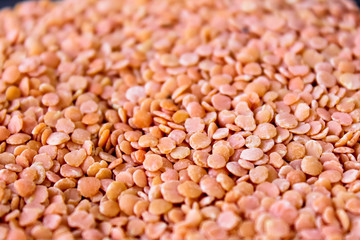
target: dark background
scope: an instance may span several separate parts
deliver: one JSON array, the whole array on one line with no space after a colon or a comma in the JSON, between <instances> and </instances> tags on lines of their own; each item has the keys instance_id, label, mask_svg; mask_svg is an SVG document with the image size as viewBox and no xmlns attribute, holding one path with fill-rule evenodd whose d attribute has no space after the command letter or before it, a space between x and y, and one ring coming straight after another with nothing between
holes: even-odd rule
<instances>
[{"instance_id":1,"label":"dark background","mask_svg":"<svg viewBox=\"0 0 360 240\"><path fill-rule=\"evenodd\" d=\"M20 2L20 0L0 0L0 7L4 7L11 6L15 5L17 2Z\"/></svg>"},{"instance_id":2,"label":"dark background","mask_svg":"<svg viewBox=\"0 0 360 240\"><path fill-rule=\"evenodd\" d=\"M19 0L0 0L0 7L4 7L11 6L15 5L17 2L22 2Z\"/></svg>"}]
</instances>

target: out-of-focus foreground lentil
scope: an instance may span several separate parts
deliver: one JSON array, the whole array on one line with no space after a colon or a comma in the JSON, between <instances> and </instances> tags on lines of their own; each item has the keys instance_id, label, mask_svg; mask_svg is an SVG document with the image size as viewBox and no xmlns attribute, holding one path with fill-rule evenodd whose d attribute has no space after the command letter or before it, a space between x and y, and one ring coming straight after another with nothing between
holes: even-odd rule
<instances>
[{"instance_id":1,"label":"out-of-focus foreground lentil","mask_svg":"<svg viewBox=\"0 0 360 240\"><path fill-rule=\"evenodd\" d=\"M27 239L137 239L183 240L214 239L276 240L281 239L318 240L360 240L360 14L354 3L346 0L160 0L67 0L55 3L44 1L23 3L12 9L4 9L0 13L0 239L18 240Z\"/></svg>"}]
</instances>

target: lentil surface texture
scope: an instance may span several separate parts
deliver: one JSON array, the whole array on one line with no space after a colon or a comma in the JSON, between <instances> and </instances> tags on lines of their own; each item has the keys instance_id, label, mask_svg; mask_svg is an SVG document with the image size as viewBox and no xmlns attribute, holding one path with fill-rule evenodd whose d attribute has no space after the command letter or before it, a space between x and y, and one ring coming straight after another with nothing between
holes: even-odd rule
<instances>
[{"instance_id":1,"label":"lentil surface texture","mask_svg":"<svg viewBox=\"0 0 360 240\"><path fill-rule=\"evenodd\" d=\"M360 240L360 12L352 1L344 0L110 0L68 0L53 2L40 0L35 2L26 2L0 12L0 239L16 240L31 239L75 239L96 240L105 239L216 240L237 239L252 240Z\"/></svg>"}]
</instances>

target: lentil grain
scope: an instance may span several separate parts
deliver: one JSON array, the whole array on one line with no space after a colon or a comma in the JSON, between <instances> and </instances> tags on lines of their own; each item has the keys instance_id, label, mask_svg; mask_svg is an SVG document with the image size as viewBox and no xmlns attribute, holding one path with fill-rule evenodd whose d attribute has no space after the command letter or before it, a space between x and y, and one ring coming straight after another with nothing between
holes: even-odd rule
<instances>
[{"instance_id":1,"label":"lentil grain","mask_svg":"<svg viewBox=\"0 0 360 240\"><path fill-rule=\"evenodd\" d=\"M69 0L65 1L32 1L19 3L15 8L0 9L0 136L0 239L186 239L270 239L360 239L359 155L360 117L359 10L352 1L272 0L168 1Z\"/></svg>"}]
</instances>

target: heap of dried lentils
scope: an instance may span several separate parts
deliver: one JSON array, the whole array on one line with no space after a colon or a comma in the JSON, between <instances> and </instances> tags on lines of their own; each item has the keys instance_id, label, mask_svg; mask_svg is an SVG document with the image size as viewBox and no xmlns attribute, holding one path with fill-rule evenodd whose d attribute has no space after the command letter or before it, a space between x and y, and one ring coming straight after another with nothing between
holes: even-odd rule
<instances>
[{"instance_id":1,"label":"heap of dried lentils","mask_svg":"<svg viewBox=\"0 0 360 240\"><path fill-rule=\"evenodd\" d=\"M27 2L0 12L0 218L0 239L18 240L27 239L89 240L108 239L213 240L229 239L262 240L292 239L307 240L360 240L360 27L360 14L353 2L346 0L132 0L67 0L55 3L47 1Z\"/></svg>"}]
</instances>

